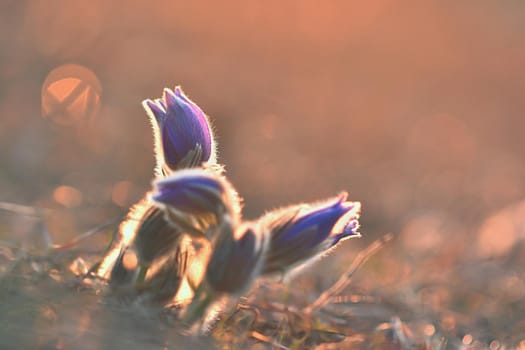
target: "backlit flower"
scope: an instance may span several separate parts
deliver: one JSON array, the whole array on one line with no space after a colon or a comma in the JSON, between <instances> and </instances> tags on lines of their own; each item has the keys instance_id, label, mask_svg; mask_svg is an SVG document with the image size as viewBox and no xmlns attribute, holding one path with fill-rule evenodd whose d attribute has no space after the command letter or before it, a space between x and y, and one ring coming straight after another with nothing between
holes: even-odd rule
<instances>
[{"instance_id":1,"label":"backlit flower","mask_svg":"<svg viewBox=\"0 0 525 350\"><path fill-rule=\"evenodd\" d=\"M140 266L148 266L158 257L168 254L178 243L183 236L183 232L175 227L167 223L164 217L164 212L149 200L145 200L140 203L145 206L141 211L140 216L135 221L129 224L136 226L136 235L133 245L138 255Z\"/></svg>"},{"instance_id":2,"label":"backlit flower","mask_svg":"<svg viewBox=\"0 0 525 350\"><path fill-rule=\"evenodd\" d=\"M234 298L245 292L252 286L253 282L258 276L264 263L265 256L268 246L269 235L259 225L252 223L244 223L235 228L228 222L224 221L221 226L216 228L218 232L214 235L215 239L212 242L212 252L206 267L204 281L197 288L192 302L186 311L184 318L185 322L191 325L200 319L204 319L210 306L224 298Z\"/></svg>"},{"instance_id":3,"label":"backlit flower","mask_svg":"<svg viewBox=\"0 0 525 350\"><path fill-rule=\"evenodd\" d=\"M154 190L150 198L165 212L166 220L176 227L189 233L205 233L211 225L217 225L226 217L235 224L239 221L240 213L240 206L237 194L230 183L223 177L214 173L200 169L186 169L174 173L168 177L154 181Z\"/></svg>"},{"instance_id":4,"label":"backlit flower","mask_svg":"<svg viewBox=\"0 0 525 350\"><path fill-rule=\"evenodd\" d=\"M320 256L334 247L342 240L353 237L360 237L358 231L359 225L360 203L347 201L347 194L343 193L336 199L314 205L300 204L269 212L257 221L270 232L270 242L262 272L264 274L285 273Z\"/></svg>"},{"instance_id":5,"label":"backlit flower","mask_svg":"<svg viewBox=\"0 0 525 350\"><path fill-rule=\"evenodd\" d=\"M268 236L258 225L243 223L234 232L227 230L219 233L213 244L213 251L208 264L205 280L208 287L215 293L238 294L246 291L250 286L259 273L266 253L268 242Z\"/></svg>"},{"instance_id":6,"label":"backlit flower","mask_svg":"<svg viewBox=\"0 0 525 350\"><path fill-rule=\"evenodd\" d=\"M172 301L180 288L186 275L193 253L192 245L182 241L175 247L173 247L171 253L155 261L143 282L135 286L137 294L144 300L154 304L164 304Z\"/></svg>"},{"instance_id":7,"label":"backlit flower","mask_svg":"<svg viewBox=\"0 0 525 350\"><path fill-rule=\"evenodd\" d=\"M213 134L208 118L200 108L184 94L178 85L173 91L167 88L164 91L162 98L152 100L148 99L143 102L143 106L148 114L155 132L155 143L157 162L157 175L165 175L177 169L200 166L204 162L214 163L216 158Z\"/></svg>"}]
</instances>

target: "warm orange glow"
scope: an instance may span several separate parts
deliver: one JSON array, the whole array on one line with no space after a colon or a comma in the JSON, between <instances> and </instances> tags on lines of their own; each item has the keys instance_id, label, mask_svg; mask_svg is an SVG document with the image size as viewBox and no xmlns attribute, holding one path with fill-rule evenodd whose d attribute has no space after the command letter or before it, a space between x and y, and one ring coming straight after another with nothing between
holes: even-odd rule
<instances>
[{"instance_id":1,"label":"warm orange glow","mask_svg":"<svg viewBox=\"0 0 525 350\"><path fill-rule=\"evenodd\" d=\"M64 65L56 68L49 73L42 87L42 115L58 124L67 125L81 121L90 120L98 111L100 106L101 86L99 81L95 74L86 68L78 65Z\"/></svg>"},{"instance_id":2,"label":"warm orange glow","mask_svg":"<svg viewBox=\"0 0 525 350\"><path fill-rule=\"evenodd\" d=\"M121 248L119 244L117 244L108 252L102 261L99 268L98 272L100 276L104 278L108 278L111 271L120 253L120 248Z\"/></svg>"},{"instance_id":3,"label":"warm orange glow","mask_svg":"<svg viewBox=\"0 0 525 350\"><path fill-rule=\"evenodd\" d=\"M423 330L423 331L426 336L429 337L433 336L435 333L435 326L431 324L426 324Z\"/></svg>"},{"instance_id":4,"label":"warm orange glow","mask_svg":"<svg viewBox=\"0 0 525 350\"><path fill-rule=\"evenodd\" d=\"M74 207L79 206L82 202L82 193L78 190L73 187L69 186L59 186L54 190L53 195L54 200L58 203L66 207Z\"/></svg>"},{"instance_id":5,"label":"warm orange glow","mask_svg":"<svg viewBox=\"0 0 525 350\"><path fill-rule=\"evenodd\" d=\"M468 345L470 345L472 343L473 339L472 335L468 334L466 334L462 339L463 344Z\"/></svg>"},{"instance_id":6,"label":"warm orange glow","mask_svg":"<svg viewBox=\"0 0 525 350\"><path fill-rule=\"evenodd\" d=\"M494 340L490 342L489 347L490 350L496 350L500 349L501 344L498 340Z\"/></svg>"},{"instance_id":7,"label":"warm orange glow","mask_svg":"<svg viewBox=\"0 0 525 350\"><path fill-rule=\"evenodd\" d=\"M260 122L260 131L264 138L268 139L269 140L273 139L275 136L275 130L276 126L277 116L276 116L272 114L268 114L263 117Z\"/></svg>"},{"instance_id":8,"label":"warm orange glow","mask_svg":"<svg viewBox=\"0 0 525 350\"><path fill-rule=\"evenodd\" d=\"M60 80L59 80L52 83L48 86L47 90L55 99L57 103L61 103L72 93L74 89L78 87L82 80L75 78L65 78Z\"/></svg>"},{"instance_id":9,"label":"warm orange glow","mask_svg":"<svg viewBox=\"0 0 525 350\"><path fill-rule=\"evenodd\" d=\"M485 220L480 229L478 235L478 255L485 257L491 257L502 256L510 250L518 237L516 230L516 218L514 218L510 210L505 210L489 217Z\"/></svg>"},{"instance_id":10,"label":"warm orange glow","mask_svg":"<svg viewBox=\"0 0 525 350\"><path fill-rule=\"evenodd\" d=\"M456 328L456 319L451 315L445 315L442 320L442 325L445 330L450 330L450 331Z\"/></svg>"},{"instance_id":11,"label":"warm orange glow","mask_svg":"<svg viewBox=\"0 0 525 350\"><path fill-rule=\"evenodd\" d=\"M181 303L189 301L193 297L194 293L191 287L186 278L184 278L179 289L176 294L174 298L175 302L177 302Z\"/></svg>"},{"instance_id":12,"label":"warm orange glow","mask_svg":"<svg viewBox=\"0 0 525 350\"><path fill-rule=\"evenodd\" d=\"M75 275L77 276L84 275L88 272L88 267L85 261L80 257L78 257L70 263L68 267L71 272Z\"/></svg>"},{"instance_id":13,"label":"warm orange glow","mask_svg":"<svg viewBox=\"0 0 525 350\"><path fill-rule=\"evenodd\" d=\"M123 265L126 270L133 270L137 268L138 266L138 258L136 254L132 251L126 251L124 254L122 262Z\"/></svg>"},{"instance_id":14,"label":"warm orange glow","mask_svg":"<svg viewBox=\"0 0 525 350\"><path fill-rule=\"evenodd\" d=\"M129 204L128 202L130 190L133 184L129 181L121 181L116 183L113 187L111 195L112 201L116 204L122 207L128 206Z\"/></svg>"},{"instance_id":15,"label":"warm orange glow","mask_svg":"<svg viewBox=\"0 0 525 350\"><path fill-rule=\"evenodd\" d=\"M135 238L135 234L141 218L147 210L148 208L147 200L145 199L135 204L135 205L125 221L123 221L119 227L119 232L122 234L121 241L125 246L129 246Z\"/></svg>"},{"instance_id":16,"label":"warm orange glow","mask_svg":"<svg viewBox=\"0 0 525 350\"><path fill-rule=\"evenodd\" d=\"M447 235L444 225L443 219L435 214L429 213L417 217L407 222L404 227L401 233L403 243L407 249L409 251L413 253L432 252L436 252Z\"/></svg>"},{"instance_id":17,"label":"warm orange glow","mask_svg":"<svg viewBox=\"0 0 525 350\"><path fill-rule=\"evenodd\" d=\"M162 88L179 86L210 116L217 139L220 163L243 198L243 220L252 220L272 209L300 202L326 198L348 190L351 200L363 202L362 239L346 241L316 265L308 266L293 280L274 286L274 279L253 290L246 304L260 310L271 303L258 304L259 296L291 306L289 316L322 293L348 269L365 246L390 231L396 238L346 278L351 284L319 312L340 311L362 330L362 346L382 347L368 341L376 325L399 313L416 337L405 336L402 322L385 323L379 337L399 342L382 346L431 346L483 347L525 350L525 337L506 335L520 333L525 295L525 98L525 13L522 1L442 2L411 2L410 6L390 0L363 1L187 2L160 0L153 5L139 1L39 1L12 1L0 14L0 82L1 199L28 207L4 206L0 214L0 274L46 273L44 280L27 279L38 294L67 282L72 272L81 278L103 258L97 273L109 278L118 255L132 248L145 203L141 201L126 218L127 209L152 188L155 136L140 101L161 96ZM67 349L72 341L92 349L111 343L120 312L102 312L107 304L88 305L93 296L81 292L79 302L55 293L65 304L29 291L29 296L58 307L58 322L32 322L24 330L27 342L36 338L34 348L56 346L57 340L43 340L58 333L39 328L41 323L58 329ZM209 250L196 248L195 259L188 263L185 280L175 300L191 299L192 288L203 281ZM39 260L32 268L10 269L18 252L45 256L51 250L52 264ZM105 281L88 277L82 282L106 293L142 286L142 282L102 287ZM299 347L304 346L281 335L300 326L296 322L265 339ZM361 331L355 330L340 344L310 345L324 347L357 347ZM157 275L170 253L142 272L176 282L173 274ZM133 252L120 256L129 270L144 264ZM82 336L68 335L77 321ZM311 328L312 339L325 339L323 333ZM69 270L54 265L64 257ZM157 344L172 345L171 339L158 339ZM111 223L90 236L90 229ZM264 313L254 326L271 316ZM180 332L160 332L168 337Z\"/></svg>"},{"instance_id":18,"label":"warm orange glow","mask_svg":"<svg viewBox=\"0 0 525 350\"><path fill-rule=\"evenodd\" d=\"M436 168L444 170L449 169L463 169L469 166L475 155L477 149L475 138L471 135L471 131L460 118L449 114L434 114L436 115L423 116L413 124L407 134L407 145L411 154L416 162L421 162L421 166L432 168ZM449 140L454 140L454 142L449 142Z\"/></svg>"}]
</instances>

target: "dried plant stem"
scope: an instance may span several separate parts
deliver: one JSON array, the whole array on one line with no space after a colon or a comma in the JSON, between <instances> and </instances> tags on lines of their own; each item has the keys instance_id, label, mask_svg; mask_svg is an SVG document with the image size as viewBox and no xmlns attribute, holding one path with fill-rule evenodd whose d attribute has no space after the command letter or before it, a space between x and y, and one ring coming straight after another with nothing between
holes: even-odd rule
<instances>
[{"instance_id":1,"label":"dried plant stem","mask_svg":"<svg viewBox=\"0 0 525 350\"><path fill-rule=\"evenodd\" d=\"M53 244L46 225L45 220L46 214L50 212L50 210L41 208L23 205L7 202L0 201L0 210L6 210L18 214L38 218L42 226L42 228L40 232L49 249L54 250L64 250L72 248L84 240L89 238L95 234L106 228L119 222L123 217L117 217L99 225L83 233L66 243L62 244Z\"/></svg>"},{"instance_id":2,"label":"dried plant stem","mask_svg":"<svg viewBox=\"0 0 525 350\"><path fill-rule=\"evenodd\" d=\"M213 303L214 299L211 293L205 291L202 285L195 290L195 295L192 302L188 307L183 317L183 322L189 325L194 325L205 313L209 306Z\"/></svg>"},{"instance_id":3,"label":"dried plant stem","mask_svg":"<svg viewBox=\"0 0 525 350\"><path fill-rule=\"evenodd\" d=\"M44 210L42 209L29 206L6 202L0 202L0 209L8 211L22 215L37 217L41 218Z\"/></svg>"},{"instance_id":4,"label":"dried plant stem","mask_svg":"<svg viewBox=\"0 0 525 350\"><path fill-rule=\"evenodd\" d=\"M106 228L116 224L121 221L122 217L119 217L112 219L93 228L83 233L66 243L58 245L59 244L55 244L50 247L54 250L64 250L69 249L75 246L84 240L89 238L95 234Z\"/></svg>"},{"instance_id":5,"label":"dried plant stem","mask_svg":"<svg viewBox=\"0 0 525 350\"><path fill-rule=\"evenodd\" d=\"M150 266L148 265L140 264L139 266L139 270L135 283L138 286L142 285L144 283L146 276L148 270Z\"/></svg>"},{"instance_id":6,"label":"dried plant stem","mask_svg":"<svg viewBox=\"0 0 525 350\"><path fill-rule=\"evenodd\" d=\"M330 301L332 297L340 293L351 281L354 274L363 264L367 262L369 258L380 250L388 242L393 238L393 233L388 233L381 238L373 242L365 249L358 254L349 267L336 283L335 283L318 297L311 305L305 309L306 313L309 313L322 307Z\"/></svg>"},{"instance_id":7,"label":"dried plant stem","mask_svg":"<svg viewBox=\"0 0 525 350\"><path fill-rule=\"evenodd\" d=\"M261 333L256 331L251 331L250 336L254 339L259 341L265 343L272 345L274 347L285 350L289 350L289 348L275 341L271 338Z\"/></svg>"}]
</instances>

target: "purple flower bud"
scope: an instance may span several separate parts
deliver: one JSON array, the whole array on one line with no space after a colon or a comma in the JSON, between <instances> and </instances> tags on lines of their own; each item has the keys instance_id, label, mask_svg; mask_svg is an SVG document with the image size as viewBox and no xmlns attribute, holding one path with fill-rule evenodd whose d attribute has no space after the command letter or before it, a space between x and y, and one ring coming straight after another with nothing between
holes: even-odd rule
<instances>
[{"instance_id":1,"label":"purple flower bud","mask_svg":"<svg viewBox=\"0 0 525 350\"><path fill-rule=\"evenodd\" d=\"M131 280L138 284L142 283L151 265L155 262L171 254L179 245L184 236L184 232L166 222L164 211L154 204L147 195L130 208L125 218L119 225L117 238L103 259L98 273L103 277L109 277L114 285L123 285L124 276L132 276ZM132 269L124 268L125 257L135 256L137 266Z\"/></svg>"},{"instance_id":2,"label":"purple flower bud","mask_svg":"<svg viewBox=\"0 0 525 350\"><path fill-rule=\"evenodd\" d=\"M337 199L316 205L296 205L270 212L259 219L259 223L270 231L270 244L262 274L283 273L307 262L313 258L318 257L332 248L340 241L352 237L360 237L358 231L359 225L360 203L346 201L347 193L342 193Z\"/></svg>"},{"instance_id":3,"label":"purple flower bud","mask_svg":"<svg viewBox=\"0 0 525 350\"><path fill-rule=\"evenodd\" d=\"M206 285L215 293L239 294L246 291L251 285L253 281L258 275L264 259L268 244L268 234L255 224L242 223L233 233L231 225L224 229L218 234L213 246L213 251L207 266L206 275Z\"/></svg>"},{"instance_id":4,"label":"purple flower bud","mask_svg":"<svg viewBox=\"0 0 525 350\"><path fill-rule=\"evenodd\" d=\"M187 272L193 253L192 245L188 242L181 241L173 248L171 253L155 261L148 273L147 278L140 284L136 285L136 293L141 296L142 300L154 304L163 304L171 302L179 290Z\"/></svg>"},{"instance_id":5,"label":"purple flower bud","mask_svg":"<svg viewBox=\"0 0 525 350\"><path fill-rule=\"evenodd\" d=\"M118 291L128 288L133 284L135 280L138 273L137 264L133 262L134 258L136 261L136 256L133 251L122 248L119 253L112 269L111 270L109 284L113 290Z\"/></svg>"},{"instance_id":6,"label":"purple flower bud","mask_svg":"<svg viewBox=\"0 0 525 350\"><path fill-rule=\"evenodd\" d=\"M186 169L174 173L168 177L161 179L157 179L154 183L154 190L150 198L165 212L167 221L185 231L189 230L191 234L191 227L204 234L209 226L218 224L227 216L235 223L239 220L240 212L239 200L235 191L230 183L224 178L216 174L200 169Z\"/></svg>"},{"instance_id":7,"label":"purple flower bud","mask_svg":"<svg viewBox=\"0 0 525 350\"><path fill-rule=\"evenodd\" d=\"M235 229L227 219L219 226L215 227L216 233L212 246L212 252L206 267L204 283L202 283L196 288L194 297L183 317L184 321L190 325L205 317L210 306L223 297L237 296L250 288L254 280L259 274L264 261L269 239L268 234L259 225L251 223L243 223Z\"/></svg>"},{"instance_id":8,"label":"purple flower bud","mask_svg":"<svg viewBox=\"0 0 525 350\"><path fill-rule=\"evenodd\" d=\"M203 162L215 163L215 148L213 135L208 119L202 110L184 94L181 88L177 86L174 91L166 88L161 99L143 101L143 106L148 114L155 131L155 141L157 161L157 175L167 174L177 169L200 166Z\"/></svg>"},{"instance_id":9,"label":"purple flower bud","mask_svg":"<svg viewBox=\"0 0 525 350\"><path fill-rule=\"evenodd\" d=\"M168 254L179 242L183 235L182 231L168 224L164 217L164 212L150 201L142 201L141 205L145 206L133 212L141 215L130 224L134 224L136 234L134 242L134 248L138 255L140 265L146 267L150 265L156 258Z\"/></svg>"}]
</instances>

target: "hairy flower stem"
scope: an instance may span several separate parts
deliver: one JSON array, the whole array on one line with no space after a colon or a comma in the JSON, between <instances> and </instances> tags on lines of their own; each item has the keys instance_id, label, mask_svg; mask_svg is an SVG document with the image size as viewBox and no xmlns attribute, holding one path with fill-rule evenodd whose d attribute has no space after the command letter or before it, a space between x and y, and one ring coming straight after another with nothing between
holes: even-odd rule
<instances>
[{"instance_id":1,"label":"hairy flower stem","mask_svg":"<svg viewBox=\"0 0 525 350\"><path fill-rule=\"evenodd\" d=\"M140 264L139 269L137 277L135 284L137 286L139 286L143 284L148 270L149 269L149 265Z\"/></svg>"},{"instance_id":2,"label":"hairy flower stem","mask_svg":"<svg viewBox=\"0 0 525 350\"><path fill-rule=\"evenodd\" d=\"M212 294L204 292L203 285L196 289L192 303L188 307L183 317L183 322L191 326L197 322L203 316L210 305L214 299Z\"/></svg>"}]
</instances>

